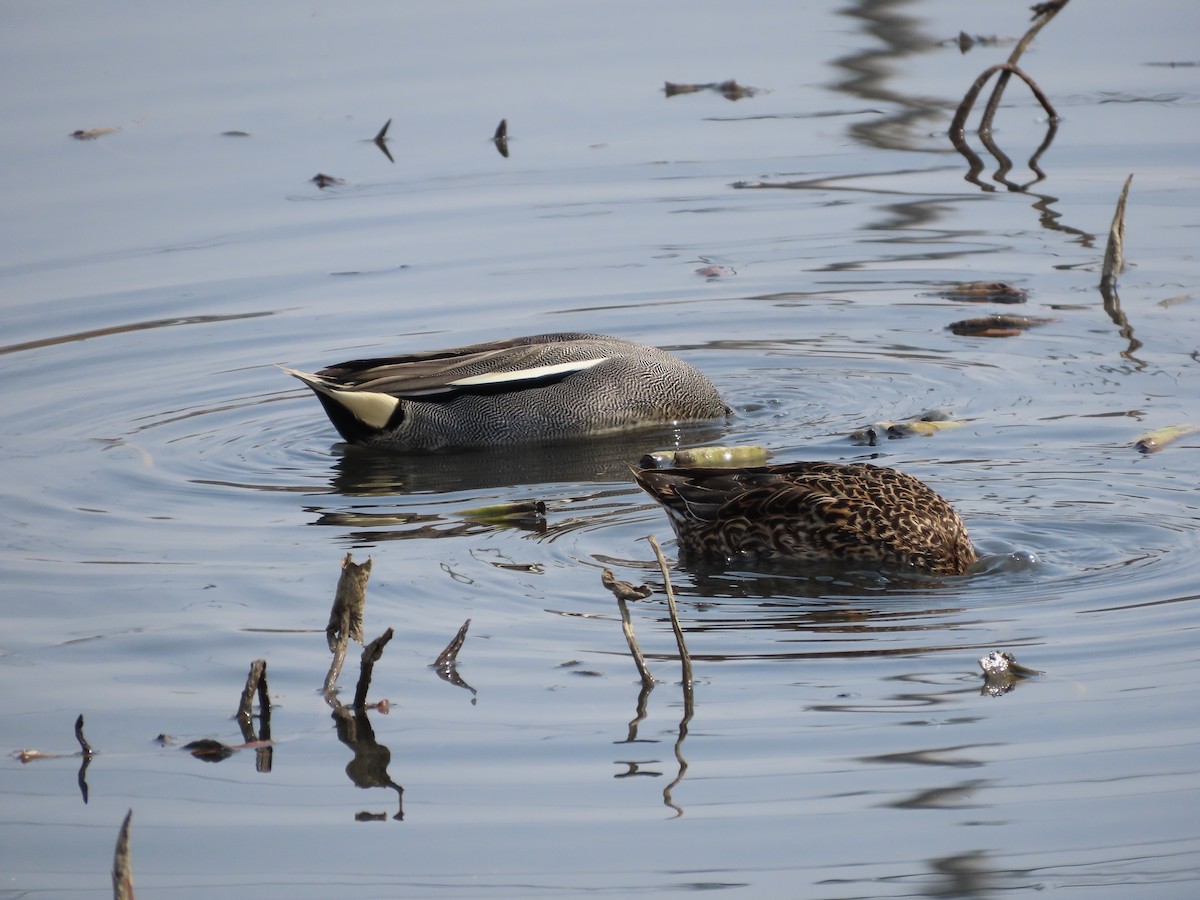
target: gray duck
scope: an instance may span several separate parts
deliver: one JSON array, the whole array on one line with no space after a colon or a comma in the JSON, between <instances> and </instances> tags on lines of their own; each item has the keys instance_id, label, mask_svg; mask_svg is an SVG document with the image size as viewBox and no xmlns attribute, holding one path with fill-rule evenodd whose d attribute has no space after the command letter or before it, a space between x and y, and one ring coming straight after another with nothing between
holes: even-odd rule
<instances>
[{"instance_id":1,"label":"gray duck","mask_svg":"<svg viewBox=\"0 0 1200 900\"><path fill-rule=\"evenodd\" d=\"M843 561L951 575L963 574L978 558L961 518L945 500L915 477L892 469L863 464L800 462L738 469L718 467L634 468L636 482L666 509L678 539L681 555L722 564L782 561Z\"/></svg>"},{"instance_id":2,"label":"gray duck","mask_svg":"<svg viewBox=\"0 0 1200 900\"><path fill-rule=\"evenodd\" d=\"M283 368L313 390L336 429L351 444L383 445L406 452L546 442L661 425L721 418L730 413L714 386L699 370L659 348L604 335L559 332L399 356L354 360L330 366L314 374Z\"/></svg>"}]
</instances>

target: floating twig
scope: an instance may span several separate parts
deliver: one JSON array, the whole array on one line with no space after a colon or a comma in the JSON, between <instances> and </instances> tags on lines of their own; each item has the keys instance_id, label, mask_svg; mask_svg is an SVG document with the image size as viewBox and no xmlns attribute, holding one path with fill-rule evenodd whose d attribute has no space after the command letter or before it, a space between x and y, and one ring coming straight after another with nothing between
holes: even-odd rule
<instances>
[{"instance_id":1,"label":"floating twig","mask_svg":"<svg viewBox=\"0 0 1200 900\"><path fill-rule=\"evenodd\" d=\"M1119 197L1110 229L1102 270L1101 286L1111 288L1116 286L1120 274L1124 268L1125 213L1127 200L1133 176L1132 172L1127 178Z\"/></svg>"},{"instance_id":2,"label":"floating twig","mask_svg":"<svg viewBox=\"0 0 1200 900\"><path fill-rule=\"evenodd\" d=\"M685 702L689 704L693 686L692 668L679 619L676 603L667 564L657 541L653 535L648 535L647 539L653 549L659 563L660 569L664 579L664 588L667 599L670 618L680 655Z\"/></svg>"},{"instance_id":3,"label":"floating twig","mask_svg":"<svg viewBox=\"0 0 1200 900\"><path fill-rule=\"evenodd\" d=\"M632 656L644 687L649 688L653 686L654 679L648 668L635 635L627 604L628 600L642 599L651 594L650 589L644 585L635 586L627 582L617 580L611 570L605 568L602 572L602 584L614 594L617 601L621 617L623 631Z\"/></svg>"},{"instance_id":4,"label":"floating twig","mask_svg":"<svg viewBox=\"0 0 1200 900\"><path fill-rule=\"evenodd\" d=\"M380 659L384 648L394 635L393 629L389 627L384 633L365 646L361 656L360 675L353 704L355 710L364 710L366 703L366 696L370 686L374 663Z\"/></svg>"},{"instance_id":5,"label":"floating twig","mask_svg":"<svg viewBox=\"0 0 1200 900\"><path fill-rule=\"evenodd\" d=\"M129 836L132 814L132 808L127 813L121 825L115 847L113 862L112 875L113 894L114 900L134 900L135 896L134 892L129 843Z\"/></svg>"}]
</instances>

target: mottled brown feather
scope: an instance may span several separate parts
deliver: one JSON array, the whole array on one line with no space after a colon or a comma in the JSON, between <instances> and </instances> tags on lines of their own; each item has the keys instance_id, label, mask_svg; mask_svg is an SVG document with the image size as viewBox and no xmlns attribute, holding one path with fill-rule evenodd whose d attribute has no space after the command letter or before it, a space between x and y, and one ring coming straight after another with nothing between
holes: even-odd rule
<instances>
[{"instance_id":1,"label":"mottled brown feather","mask_svg":"<svg viewBox=\"0 0 1200 900\"><path fill-rule=\"evenodd\" d=\"M865 562L943 574L962 574L978 559L963 522L947 502L918 479L896 470L868 465L802 462L742 469L702 468L634 469L636 482L667 510L684 554L715 561L830 560Z\"/></svg>"}]
</instances>

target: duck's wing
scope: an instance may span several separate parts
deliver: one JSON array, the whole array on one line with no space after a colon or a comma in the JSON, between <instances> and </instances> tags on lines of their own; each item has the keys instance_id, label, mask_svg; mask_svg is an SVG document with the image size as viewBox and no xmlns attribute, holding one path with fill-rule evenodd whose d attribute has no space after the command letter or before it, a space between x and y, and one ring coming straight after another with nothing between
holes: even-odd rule
<instances>
[{"instance_id":1,"label":"duck's wing","mask_svg":"<svg viewBox=\"0 0 1200 900\"><path fill-rule=\"evenodd\" d=\"M596 347L580 342L592 335L547 335L459 348L390 357L354 360L327 367L313 375L287 370L317 391L366 392L398 398L431 398L441 395L475 392L500 392L523 389L555 382L604 362L608 357Z\"/></svg>"}]
</instances>

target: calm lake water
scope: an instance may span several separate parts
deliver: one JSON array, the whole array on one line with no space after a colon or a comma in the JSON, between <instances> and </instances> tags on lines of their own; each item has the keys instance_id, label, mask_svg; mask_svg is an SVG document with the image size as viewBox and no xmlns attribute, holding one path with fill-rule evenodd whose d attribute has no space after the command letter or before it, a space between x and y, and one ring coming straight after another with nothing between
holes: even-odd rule
<instances>
[{"instance_id":1,"label":"calm lake water","mask_svg":"<svg viewBox=\"0 0 1200 900\"><path fill-rule=\"evenodd\" d=\"M715 890L735 897L1013 897L1054 889L1080 898L1193 897L1200 874L1200 550L1197 435L1146 456L1133 443L1152 428L1200 421L1200 90L1194 1L1070 3L1020 61L1062 115L1034 174L1027 162L1049 134L1044 110L1014 81L996 118L995 141L1014 163L1006 176L971 127L967 141L985 164L976 178L945 136L955 107L979 72L1005 59L1029 22L1024 5L941 2L568 4L519 0L504 4L7 4L0 33L7 208L0 245L3 636L0 647L0 897L106 897L117 826L132 808L132 864L141 897L571 897ZM669 347L708 373L736 412L725 427L568 447L415 459L347 452L311 395L276 369L555 330L604 331ZM649 534L675 559L667 518L630 483L625 463L676 440L766 444L779 459L873 460L923 477L960 509L986 559L981 573L940 581L858 571L773 576L671 569L697 680L689 711ZM370 691L392 705L340 730L319 691L330 659L323 632L343 555L374 559L366 613L367 637L395 628ZM250 662L268 660L273 748L205 763L180 748L198 738L243 744L234 713ZM642 695L601 569L656 590L631 613L658 684ZM1120 301L1105 303L1096 288L1115 201L1132 172ZM855 445L852 430L937 409L967 424L929 437ZM1045 674L996 697L982 690L977 659L999 648ZM948 325L998 313L1051 320L1010 337L959 335ZM1029 293L1022 305L947 299L949 285L1004 280ZM544 521L495 523L468 510L525 499L546 504ZM441 680L429 664L469 618L458 670L470 689ZM712 90L666 97L662 84L733 80L763 91L735 102ZM95 754L81 785L72 723L82 712ZM507 159L490 140L502 117L510 127ZM389 159L371 139L389 117ZM961 53L958 33L991 38ZM22 748L63 757L21 762ZM344 180L319 190L317 172Z\"/></svg>"}]
</instances>

